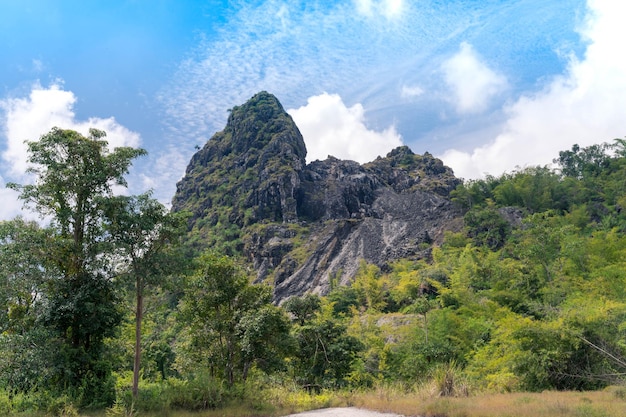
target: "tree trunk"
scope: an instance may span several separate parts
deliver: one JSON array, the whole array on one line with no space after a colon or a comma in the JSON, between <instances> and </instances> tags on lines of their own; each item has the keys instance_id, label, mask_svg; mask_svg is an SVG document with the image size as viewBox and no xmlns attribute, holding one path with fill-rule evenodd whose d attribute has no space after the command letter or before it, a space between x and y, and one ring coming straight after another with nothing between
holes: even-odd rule
<instances>
[{"instance_id":1,"label":"tree trunk","mask_svg":"<svg viewBox=\"0 0 626 417\"><path fill-rule=\"evenodd\" d=\"M246 361L244 364L243 370L242 379L244 382L247 380L248 373L251 366L251 362L250 361Z\"/></svg>"},{"instance_id":2,"label":"tree trunk","mask_svg":"<svg viewBox=\"0 0 626 417\"><path fill-rule=\"evenodd\" d=\"M140 369L141 349L141 330L143 311L143 291L141 279L137 274L136 281L136 312L135 345L133 374L132 396L136 402L138 395L139 373Z\"/></svg>"}]
</instances>

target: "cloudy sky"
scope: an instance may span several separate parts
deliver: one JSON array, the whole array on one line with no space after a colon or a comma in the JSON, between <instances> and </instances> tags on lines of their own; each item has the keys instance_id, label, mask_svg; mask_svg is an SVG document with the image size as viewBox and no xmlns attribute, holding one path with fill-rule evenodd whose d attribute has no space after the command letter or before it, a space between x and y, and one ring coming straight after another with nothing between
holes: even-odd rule
<instances>
[{"instance_id":1,"label":"cloudy sky","mask_svg":"<svg viewBox=\"0 0 626 417\"><path fill-rule=\"evenodd\" d=\"M0 220L20 214L21 206L13 192L4 188L6 182L28 183L24 140L34 140L54 126L87 132L89 126L107 130L110 146L127 145L145 147L150 155L137 162L130 176L130 192L139 193L151 189L164 204L169 202L192 154L226 124L227 110L264 89L276 95L298 124L306 142L309 161L333 156L367 162L403 143L418 153L429 152L443 159L459 177L470 179L489 174L496 175L529 165L544 165L574 144L587 145L626 136L626 57L622 40L626 39L626 3L615 0L328 0L90 0L0 0Z\"/></svg>"}]
</instances>

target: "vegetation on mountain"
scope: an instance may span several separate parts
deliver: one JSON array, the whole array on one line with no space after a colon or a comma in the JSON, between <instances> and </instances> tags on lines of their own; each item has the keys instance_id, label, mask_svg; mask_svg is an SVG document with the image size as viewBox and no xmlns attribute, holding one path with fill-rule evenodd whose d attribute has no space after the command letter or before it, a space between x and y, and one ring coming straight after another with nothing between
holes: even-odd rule
<instances>
[{"instance_id":1,"label":"vegetation on mountain","mask_svg":"<svg viewBox=\"0 0 626 417\"><path fill-rule=\"evenodd\" d=\"M214 248L228 255L242 254L242 228L262 221L279 222L294 220L296 215L295 188L299 173L305 164L306 148L303 139L292 120L275 97L262 91L245 104L231 109L226 128L212 137L201 150L193 156L183 180L179 183L172 203L174 211L187 211L191 213L191 225L190 242L196 248Z\"/></svg>"},{"instance_id":2,"label":"vegetation on mountain","mask_svg":"<svg viewBox=\"0 0 626 417\"><path fill-rule=\"evenodd\" d=\"M173 199L173 211L191 211L187 245L197 251L208 248L247 259L257 273L257 282L267 281L274 284L274 300L278 301L310 291L328 293L332 275L346 285L359 269L359 259L363 258L383 268L396 259L407 257L428 257L428 249L434 241L441 242L444 229L458 227L461 213L454 208L447 196L461 181L454 176L451 169L430 154L416 155L407 146L397 147L386 156L364 165L331 157L323 161L305 162L306 149L299 130L274 96L262 91L243 105L232 109L225 129L217 133L192 159Z\"/></svg>"},{"instance_id":3,"label":"vegetation on mountain","mask_svg":"<svg viewBox=\"0 0 626 417\"><path fill-rule=\"evenodd\" d=\"M132 160L145 152L124 147L109 151L102 132L92 131L89 137L57 128L28 146L37 181L32 185L12 185L46 220L44 226L17 218L0 224L0 414L40 411L57 415L77 414L77 409L108 407L108 415L211 409L243 404L254 416L328 405L341 396L367 406L367 392L429 393L431 398L470 396L482 392L492 393L557 390L596 390L625 383L626 367L626 142L622 140L560 152L555 169L534 166L496 177L462 182L431 155L416 155L404 146L366 165L331 158L306 165L304 142L273 96L262 92L246 105L232 109L228 127L196 154L178 190L172 214L148 195L114 196L111 185L122 183ZM582 401L560 415L609 415ZM626 407L623 386L597 395L612 395L614 411ZM322 284L313 270L335 263ZM455 415L442 399L438 408L423 413Z\"/></svg>"}]
</instances>

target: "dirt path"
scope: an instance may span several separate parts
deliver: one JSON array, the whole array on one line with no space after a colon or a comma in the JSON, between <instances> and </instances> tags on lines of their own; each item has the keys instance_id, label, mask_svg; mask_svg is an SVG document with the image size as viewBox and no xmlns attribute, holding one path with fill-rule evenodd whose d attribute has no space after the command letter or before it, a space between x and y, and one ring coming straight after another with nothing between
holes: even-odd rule
<instances>
[{"instance_id":1,"label":"dirt path","mask_svg":"<svg viewBox=\"0 0 626 417\"><path fill-rule=\"evenodd\" d=\"M331 408L316 410L314 410L296 414L292 414L285 417L404 417L397 414L383 413L351 407L352 408Z\"/></svg>"}]
</instances>

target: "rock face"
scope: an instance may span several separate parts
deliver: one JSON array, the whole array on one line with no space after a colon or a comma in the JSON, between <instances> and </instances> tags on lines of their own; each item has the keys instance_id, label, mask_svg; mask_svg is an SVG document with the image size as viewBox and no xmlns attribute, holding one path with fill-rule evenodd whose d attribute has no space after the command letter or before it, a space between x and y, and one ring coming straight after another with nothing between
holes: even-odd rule
<instances>
[{"instance_id":1,"label":"rock face","mask_svg":"<svg viewBox=\"0 0 626 417\"><path fill-rule=\"evenodd\" d=\"M305 165L306 148L299 130L274 96L263 91L241 106L233 108L224 131L216 134L192 159L173 199L173 211L187 210L191 212L189 243L199 249L214 246L227 253L242 254L256 271L257 281L273 280L276 301L307 292L327 293L331 278L348 285L362 259L386 269L390 262L402 258L423 258L429 256L431 246L442 241L444 230L459 229L462 215L451 204L448 195L460 182L442 162L429 154L417 155L405 146L395 149L386 156L364 165L331 157Z\"/></svg>"}]
</instances>

